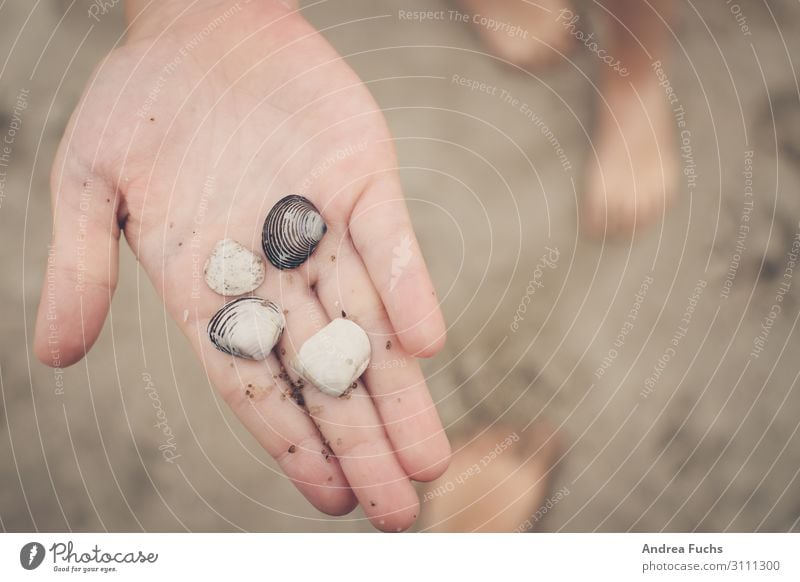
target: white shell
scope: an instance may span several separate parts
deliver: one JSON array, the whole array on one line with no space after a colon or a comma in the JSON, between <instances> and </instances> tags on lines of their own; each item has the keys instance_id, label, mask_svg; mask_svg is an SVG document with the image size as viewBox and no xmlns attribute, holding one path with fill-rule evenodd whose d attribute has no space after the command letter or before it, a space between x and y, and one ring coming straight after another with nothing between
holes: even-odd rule
<instances>
[{"instance_id":1,"label":"white shell","mask_svg":"<svg viewBox=\"0 0 800 582\"><path fill-rule=\"evenodd\" d=\"M213 249L204 267L205 280L211 289L221 295L228 296L242 295L253 291L260 286L265 277L265 264L263 259L232 239L219 240Z\"/></svg>"},{"instance_id":2,"label":"white shell","mask_svg":"<svg viewBox=\"0 0 800 582\"><path fill-rule=\"evenodd\" d=\"M268 357L283 332L285 325L285 318L279 307L270 301L257 297L242 297L229 302L215 314L208 324L208 333L212 342L219 350L232 355L253 360L263 360Z\"/></svg>"},{"instance_id":3,"label":"white shell","mask_svg":"<svg viewBox=\"0 0 800 582\"><path fill-rule=\"evenodd\" d=\"M335 319L303 344L292 364L296 373L326 394L333 396L341 396L361 376L368 366L371 355L371 346L366 332L358 325L348 319Z\"/></svg>"}]
</instances>

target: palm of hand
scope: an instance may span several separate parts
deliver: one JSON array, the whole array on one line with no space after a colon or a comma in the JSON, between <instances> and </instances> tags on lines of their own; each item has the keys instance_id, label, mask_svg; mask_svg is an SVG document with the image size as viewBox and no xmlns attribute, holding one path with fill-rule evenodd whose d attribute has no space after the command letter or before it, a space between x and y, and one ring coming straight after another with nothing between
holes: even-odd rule
<instances>
[{"instance_id":1,"label":"palm of hand","mask_svg":"<svg viewBox=\"0 0 800 582\"><path fill-rule=\"evenodd\" d=\"M299 16L259 5L226 11L221 7L185 16L165 36L138 35L99 68L67 130L53 172L56 266L59 277L58 325L63 360L78 361L99 334L116 280L117 239L121 230L205 366L210 379L252 433L314 505L331 514L347 513L358 499L377 528L406 529L418 514L418 503L408 477L425 480L437 477L447 464L449 448L419 369L409 352L428 356L439 350L445 334L433 290L411 230L396 174L393 148L381 114L363 84L326 42ZM265 282L255 293L277 302L286 312L287 328L275 354L264 362L238 360L214 350L205 334L205 325L224 300L204 285L201 268L213 245L222 238L233 238L258 253L263 217L279 198L297 192L313 200L330 228L311 260L295 271L279 271L269 266ZM304 340L342 312L368 330L373 350L373 362L349 400L331 398L308 386L304 390L306 411L286 396L291 379L281 373ZM411 250L400 279L392 270L393 250L411 240ZM36 352L46 362L45 321L40 313ZM88 213L85 251L75 252L76 230Z\"/></svg>"}]
</instances>

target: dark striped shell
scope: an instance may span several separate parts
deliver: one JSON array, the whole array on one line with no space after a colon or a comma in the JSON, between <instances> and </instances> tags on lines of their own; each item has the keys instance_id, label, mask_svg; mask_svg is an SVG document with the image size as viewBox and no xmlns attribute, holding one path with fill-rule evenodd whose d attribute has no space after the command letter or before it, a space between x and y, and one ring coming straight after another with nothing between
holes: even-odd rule
<instances>
[{"instance_id":1,"label":"dark striped shell","mask_svg":"<svg viewBox=\"0 0 800 582\"><path fill-rule=\"evenodd\" d=\"M277 202L267 215L262 232L262 245L265 254L271 264L281 270L295 269L304 263L313 252L327 230L324 220L314 204L304 197L297 195L290 195Z\"/></svg>"},{"instance_id":2,"label":"dark striped shell","mask_svg":"<svg viewBox=\"0 0 800 582\"><path fill-rule=\"evenodd\" d=\"M267 358L278 341L285 326L285 318L279 307L269 300L253 296L249 296L236 299L227 303L213 316L208 325L207 330L210 339L216 348L228 354L252 360L263 360Z\"/></svg>"}]
</instances>

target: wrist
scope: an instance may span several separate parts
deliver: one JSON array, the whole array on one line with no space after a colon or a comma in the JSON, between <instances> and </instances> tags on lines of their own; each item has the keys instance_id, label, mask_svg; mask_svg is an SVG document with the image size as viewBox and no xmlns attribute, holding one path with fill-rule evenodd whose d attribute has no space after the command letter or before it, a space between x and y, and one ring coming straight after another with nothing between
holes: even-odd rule
<instances>
[{"instance_id":1,"label":"wrist","mask_svg":"<svg viewBox=\"0 0 800 582\"><path fill-rule=\"evenodd\" d=\"M128 39L162 33L172 23L184 15L189 15L215 8L225 10L229 7L244 7L249 4L256 4L263 10L275 9L276 11L297 10L299 6L299 0L124 0L124 7L125 17L129 27Z\"/></svg>"}]
</instances>

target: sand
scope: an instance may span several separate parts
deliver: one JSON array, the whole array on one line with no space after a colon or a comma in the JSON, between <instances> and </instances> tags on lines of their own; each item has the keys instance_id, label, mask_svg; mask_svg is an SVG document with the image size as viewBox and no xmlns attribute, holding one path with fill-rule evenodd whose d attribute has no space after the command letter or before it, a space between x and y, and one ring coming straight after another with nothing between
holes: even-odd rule
<instances>
[{"instance_id":1,"label":"sand","mask_svg":"<svg viewBox=\"0 0 800 582\"><path fill-rule=\"evenodd\" d=\"M406 194L451 327L446 352L424 364L440 409L452 435L471 435L493 422L524 437L531 423L545 419L557 427L565 451L553 473L552 491L567 491L537 524L543 531L784 531L800 529L798 343L800 281L785 278L790 251L800 229L800 116L797 80L791 61L800 55L800 12L793 2L740 2L739 20L727 7L697 3L682 14L666 72L685 112L692 157L681 161L695 176L682 175L679 200L659 224L631 240L601 243L579 235L576 214L595 107L596 56L577 45L568 59L537 75L514 69L482 53L471 27L453 20L419 23L398 18L398 10L452 8L444 2L363 2L340 0L311 8L308 14L369 84L395 133ZM122 29L119 5L97 23L87 17L88 2L49 1L33 6L19 2L3 5L0 55L11 55L0 70L0 133L18 125L0 193L0 300L2 304L0 459L5 481L0 491L0 524L4 530L218 531L370 531L360 513L332 519L311 509L221 402L129 251L124 249L119 287L105 331L85 362L57 372L38 364L31 352L32 329L47 256L50 218L47 174L62 130L93 66L117 41ZM753 196L744 192L751 151ZM780 295L782 310L773 321L768 314ZM486 90L472 90L458 80L477 80Z\"/></svg>"}]
</instances>

